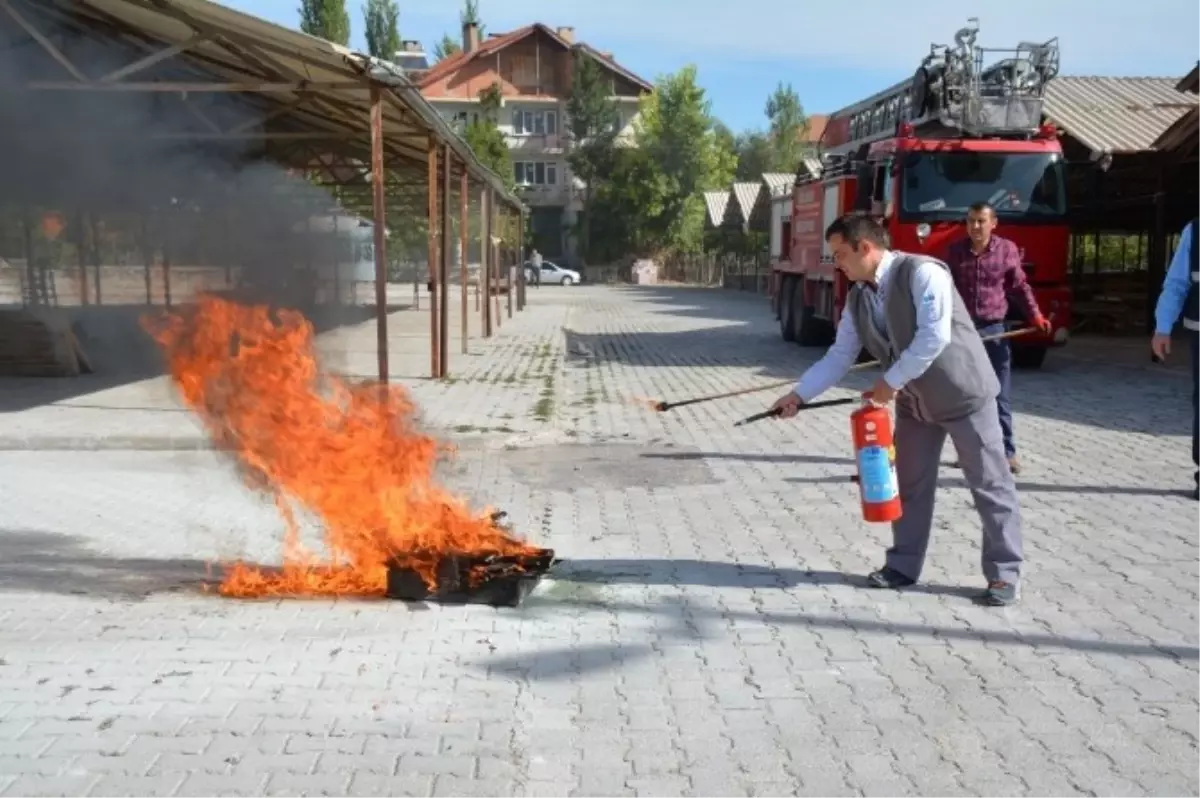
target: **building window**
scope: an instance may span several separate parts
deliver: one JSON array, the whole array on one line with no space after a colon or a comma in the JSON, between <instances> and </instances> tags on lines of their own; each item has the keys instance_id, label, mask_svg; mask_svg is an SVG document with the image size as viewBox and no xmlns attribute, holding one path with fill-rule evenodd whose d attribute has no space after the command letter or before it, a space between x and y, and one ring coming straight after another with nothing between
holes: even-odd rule
<instances>
[{"instance_id":1,"label":"building window","mask_svg":"<svg viewBox=\"0 0 1200 798\"><path fill-rule=\"evenodd\" d=\"M471 122L478 122L480 113L472 111L458 111L448 115L447 120L450 125L461 132Z\"/></svg>"},{"instance_id":2,"label":"building window","mask_svg":"<svg viewBox=\"0 0 1200 798\"><path fill-rule=\"evenodd\" d=\"M514 166L514 172L515 182L521 186L548 186L557 185L557 164L552 162L541 162L515 161Z\"/></svg>"},{"instance_id":3,"label":"building window","mask_svg":"<svg viewBox=\"0 0 1200 798\"><path fill-rule=\"evenodd\" d=\"M557 111L551 110L540 110L536 111L515 109L513 113L512 127L514 135L556 135L558 118Z\"/></svg>"}]
</instances>

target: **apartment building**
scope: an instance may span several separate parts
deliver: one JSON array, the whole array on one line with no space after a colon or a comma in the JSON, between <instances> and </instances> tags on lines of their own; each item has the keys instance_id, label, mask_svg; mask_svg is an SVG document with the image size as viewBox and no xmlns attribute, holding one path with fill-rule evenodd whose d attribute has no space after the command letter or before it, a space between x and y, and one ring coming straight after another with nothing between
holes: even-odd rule
<instances>
[{"instance_id":1,"label":"apartment building","mask_svg":"<svg viewBox=\"0 0 1200 798\"><path fill-rule=\"evenodd\" d=\"M612 92L619 113L615 123L622 141L629 141L638 111L638 98L652 89L651 84L618 64L610 53L600 51L575 40L573 27L552 28L539 23L481 40L477 25L463 25L462 51L425 68L426 59L416 42L405 42L397 58L410 65L407 72L428 101L450 122L464 124L479 115L479 93L496 83L501 87L502 106L498 123L510 146L515 180L526 203L531 207L531 225L536 247L546 257L576 264L576 225L582 211L583 183L572 175L566 159L572 145L565 109L576 52L596 60L611 78Z\"/></svg>"}]
</instances>

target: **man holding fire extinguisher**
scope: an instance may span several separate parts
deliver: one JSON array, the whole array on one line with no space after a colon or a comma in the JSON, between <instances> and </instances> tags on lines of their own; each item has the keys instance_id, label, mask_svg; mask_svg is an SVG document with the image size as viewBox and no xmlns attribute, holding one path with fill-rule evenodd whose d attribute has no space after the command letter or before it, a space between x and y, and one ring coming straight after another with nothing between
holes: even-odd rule
<instances>
[{"instance_id":1,"label":"man holding fire extinguisher","mask_svg":"<svg viewBox=\"0 0 1200 798\"><path fill-rule=\"evenodd\" d=\"M886 371L864 398L879 406L896 400L895 477L903 514L892 522L893 546L887 550L885 565L868 576L869 586L900 589L914 584L920 577L929 543L940 458L947 434L952 438L983 526L981 561L987 586L981 600L998 607L1018 601L1023 554L1021 516L1014 478L1007 460L996 400L1000 387L991 361L946 264L933 258L888 250L885 228L867 215L850 214L833 222L824 233L838 267L853 284L829 352L801 376L795 388L772 405L782 419L794 416L801 406L836 384L847 373L863 346L882 363Z\"/></svg>"}]
</instances>

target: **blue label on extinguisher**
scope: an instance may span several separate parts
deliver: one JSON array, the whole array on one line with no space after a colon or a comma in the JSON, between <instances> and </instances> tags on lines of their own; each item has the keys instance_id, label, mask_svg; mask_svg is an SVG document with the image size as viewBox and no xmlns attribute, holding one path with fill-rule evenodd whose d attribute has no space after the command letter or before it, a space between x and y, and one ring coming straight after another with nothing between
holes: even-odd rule
<instances>
[{"instance_id":1,"label":"blue label on extinguisher","mask_svg":"<svg viewBox=\"0 0 1200 798\"><path fill-rule=\"evenodd\" d=\"M858 464L861 494L864 501L868 503L883 503L898 497L898 487L894 467L888 448L877 446L867 446L858 451Z\"/></svg>"}]
</instances>

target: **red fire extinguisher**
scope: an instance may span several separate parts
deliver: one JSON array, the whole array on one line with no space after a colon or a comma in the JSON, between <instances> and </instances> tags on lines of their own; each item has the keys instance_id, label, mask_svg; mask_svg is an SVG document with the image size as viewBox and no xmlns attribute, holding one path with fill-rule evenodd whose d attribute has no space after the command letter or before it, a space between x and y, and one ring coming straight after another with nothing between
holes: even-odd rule
<instances>
[{"instance_id":1,"label":"red fire extinguisher","mask_svg":"<svg viewBox=\"0 0 1200 798\"><path fill-rule=\"evenodd\" d=\"M864 521L880 523L891 522L901 517L902 510L895 467L895 451L891 417L887 408L868 403L852 413L850 418L857 468L857 478Z\"/></svg>"}]
</instances>

